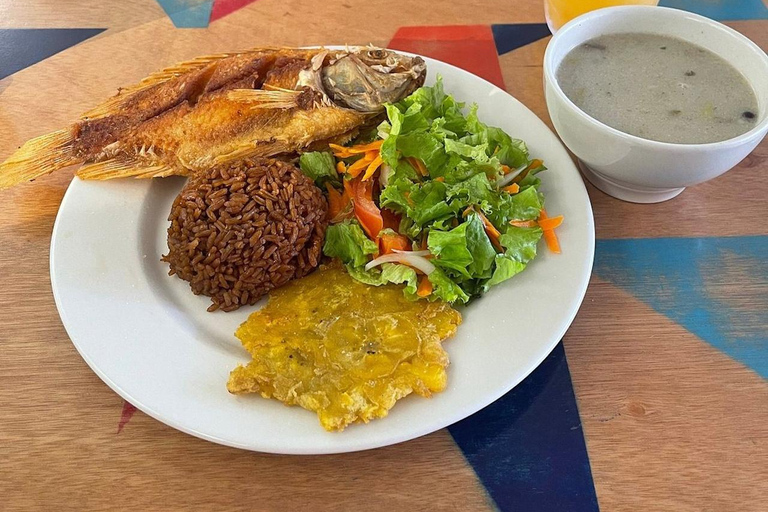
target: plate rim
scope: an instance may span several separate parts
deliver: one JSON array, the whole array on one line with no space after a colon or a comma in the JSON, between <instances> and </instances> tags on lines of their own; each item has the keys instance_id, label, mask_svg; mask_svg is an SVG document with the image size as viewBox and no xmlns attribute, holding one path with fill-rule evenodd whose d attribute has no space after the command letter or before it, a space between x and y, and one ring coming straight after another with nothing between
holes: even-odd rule
<instances>
[{"instance_id":1,"label":"plate rim","mask_svg":"<svg viewBox=\"0 0 768 512\"><path fill-rule=\"evenodd\" d=\"M589 284L593 268L595 251L595 229L593 208L584 181L580 179L580 189L586 200L588 258L582 262L582 277L574 305L558 334L544 346L540 357L534 358L517 379L512 379L493 393L486 394L470 408L458 410L454 414L446 415L433 424L424 423L425 427L416 429L404 437L393 433L380 437L377 442L363 444L359 446L337 447L315 450L295 450L271 449L262 445L240 443L193 429L181 424L146 405L124 390L103 372L81 348L70 333L70 324L62 302L54 268L57 255L55 242L59 233L62 213L81 181L76 175L70 183L59 206L51 236L49 256L49 273L54 300L60 319L70 341L86 364L107 386L124 400L154 419L186 434L214 443L255 452L291 455L318 455L346 453L376 449L416 439L445 428L466 418L489 406L516 387L532 373L551 353L571 326L583 303ZM482 77L449 63L414 53L398 50L392 50L407 55L420 57L428 61L434 61L450 68L454 72L470 76L485 83L496 93L500 93L535 116L566 154L574 171L578 175L578 169L557 134L534 112L513 95ZM324 46L331 50L339 46Z\"/></svg>"}]
</instances>

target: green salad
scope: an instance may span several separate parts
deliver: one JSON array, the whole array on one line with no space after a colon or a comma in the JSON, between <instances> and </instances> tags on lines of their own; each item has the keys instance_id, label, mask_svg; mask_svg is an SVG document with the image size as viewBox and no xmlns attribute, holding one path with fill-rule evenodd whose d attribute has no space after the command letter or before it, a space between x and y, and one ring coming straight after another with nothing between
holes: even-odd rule
<instances>
[{"instance_id":1,"label":"green salad","mask_svg":"<svg viewBox=\"0 0 768 512\"><path fill-rule=\"evenodd\" d=\"M553 232L563 217L547 218L537 173L546 169L540 160L532 160L523 141L512 138L501 129L485 125L478 118L476 104L468 109L445 92L439 76L434 86L421 88L397 104L385 106L387 118L370 134L346 146L331 145L332 152L309 152L300 157L301 170L328 192L330 222L323 249L325 255L340 259L354 278L370 285L403 284L406 297L464 303L522 271L536 255L538 242L544 235L551 250L560 252Z\"/></svg>"}]
</instances>

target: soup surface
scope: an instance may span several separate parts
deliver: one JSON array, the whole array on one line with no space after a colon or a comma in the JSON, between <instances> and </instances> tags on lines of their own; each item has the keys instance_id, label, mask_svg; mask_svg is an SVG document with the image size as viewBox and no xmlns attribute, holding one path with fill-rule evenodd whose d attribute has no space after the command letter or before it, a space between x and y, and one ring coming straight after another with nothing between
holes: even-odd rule
<instances>
[{"instance_id":1,"label":"soup surface","mask_svg":"<svg viewBox=\"0 0 768 512\"><path fill-rule=\"evenodd\" d=\"M707 143L725 140L749 131L757 123L757 100L754 92L742 74L722 58L708 50L680 39L654 34L627 33L605 35L590 40L576 47L565 57L557 71L557 80L567 97L588 115L620 131L651 140L675 143Z\"/></svg>"}]
</instances>

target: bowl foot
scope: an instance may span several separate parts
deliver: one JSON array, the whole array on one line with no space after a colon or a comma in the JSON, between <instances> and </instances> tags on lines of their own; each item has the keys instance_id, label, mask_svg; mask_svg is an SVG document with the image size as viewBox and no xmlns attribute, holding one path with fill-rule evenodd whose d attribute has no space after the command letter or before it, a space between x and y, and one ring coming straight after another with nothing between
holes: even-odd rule
<instances>
[{"instance_id":1,"label":"bowl foot","mask_svg":"<svg viewBox=\"0 0 768 512\"><path fill-rule=\"evenodd\" d=\"M587 180L600 190L611 196L627 202L638 203L656 203L666 201L675 197L685 190L685 187L679 188L650 188L620 183L609 178L595 171L579 160L578 163L582 173Z\"/></svg>"}]
</instances>

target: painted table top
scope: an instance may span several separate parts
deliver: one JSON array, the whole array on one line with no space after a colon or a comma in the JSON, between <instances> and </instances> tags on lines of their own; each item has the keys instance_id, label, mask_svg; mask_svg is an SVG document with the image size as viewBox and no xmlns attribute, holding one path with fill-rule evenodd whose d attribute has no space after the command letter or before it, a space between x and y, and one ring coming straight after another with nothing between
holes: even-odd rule
<instances>
[{"instance_id":1,"label":"painted table top","mask_svg":"<svg viewBox=\"0 0 768 512\"><path fill-rule=\"evenodd\" d=\"M71 175L60 173L0 194L5 210L0 221L0 505L1 510L161 509L338 510L497 510L547 511L638 510L763 510L768 498L768 307L768 185L759 173L768 172L768 142L762 143L739 167L664 204L638 206L613 199L589 186L598 237L594 272L582 309L560 345L527 380L493 405L447 429L404 444L367 452L321 457L276 456L240 451L199 440L157 422L122 401L91 372L70 343L57 314L49 285L48 246L56 212ZM0 0L0 155L5 155L29 137L59 128L100 99L161 66L199 55L263 45L371 43L422 53L459 65L504 87L549 123L542 91L542 57L549 38L540 1L390 1L387 8L359 0L316 2L308 0L112 0L73 2ZM660 4L692 10L720 19L768 49L768 8L759 0L663 0Z\"/></svg>"}]
</instances>

